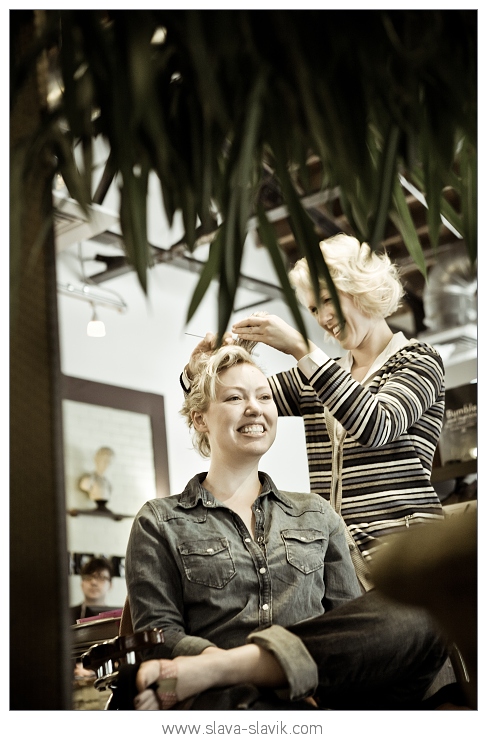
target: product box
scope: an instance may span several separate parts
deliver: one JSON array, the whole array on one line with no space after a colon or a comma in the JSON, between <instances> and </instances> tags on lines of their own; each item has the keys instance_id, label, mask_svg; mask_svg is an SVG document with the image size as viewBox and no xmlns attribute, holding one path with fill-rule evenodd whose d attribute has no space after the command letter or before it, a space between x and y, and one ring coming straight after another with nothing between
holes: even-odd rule
<instances>
[{"instance_id":1,"label":"product box","mask_svg":"<svg viewBox=\"0 0 487 745\"><path fill-rule=\"evenodd\" d=\"M471 461L477 458L477 383L469 383L446 391L445 404L445 411L442 430L438 444L441 461L443 466L453 462Z\"/></svg>"}]
</instances>

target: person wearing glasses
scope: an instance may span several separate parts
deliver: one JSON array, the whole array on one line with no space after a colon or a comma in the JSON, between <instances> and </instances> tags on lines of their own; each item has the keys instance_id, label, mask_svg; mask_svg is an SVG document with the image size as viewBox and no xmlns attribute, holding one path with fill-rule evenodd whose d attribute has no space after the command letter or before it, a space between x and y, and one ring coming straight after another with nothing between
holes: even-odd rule
<instances>
[{"instance_id":1,"label":"person wearing glasses","mask_svg":"<svg viewBox=\"0 0 487 745\"><path fill-rule=\"evenodd\" d=\"M81 569L81 587L84 598L81 604L74 606L70 608L71 623L75 624L77 620L94 616L104 610L108 610L106 599L112 584L113 569L111 563L106 559L102 557L95 557L85 563Z\"/></svg>"}]
</instances>

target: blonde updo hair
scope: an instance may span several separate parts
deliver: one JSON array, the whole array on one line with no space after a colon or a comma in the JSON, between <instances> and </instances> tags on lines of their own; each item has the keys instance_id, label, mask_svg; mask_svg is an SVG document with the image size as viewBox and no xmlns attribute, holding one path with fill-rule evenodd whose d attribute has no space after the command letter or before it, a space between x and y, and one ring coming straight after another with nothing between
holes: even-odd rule
<instances>
[{"instance_id":1,"label":"blonde updo hair","mask_svg":"<svg viewBox=\"0 0 487 745\"><path fill-rule=\"evenodd\" d=\"M386 252L380 253L373 252L367 243L361 243L355 238L341 233L319 243L321 250L337 290L350 295L357 309L367 316L377 318L386 318L397 310L404 292L396 265L392 264ZM289 278L301 303L306 306L306 298L304 293L313 292L313 288L306 259L299 260L289 274ZM326 282L320 278L320 286L328 291Z\"/></svg>"},{"instance_id":2,"label":"blonde updo hair","mask_svg":"<svg viewBox=\"0 0 487 745\"><path fill-rule=\"evenodd\" d=\"M184 404L180 411L185 418L192 435L193 444L198 453L204 457L210 457L210 444L207 432L199 432L194 429L192 417L193 412L202 413L206 412L211 402L216 399L216 389L222 373L233 366L246 363L262 371L248 351L241 346L231 344L223 346L211 353L203 354L188 365L187 371L191 380L191 387L185 398Z\"/></svg>"}]
</instances>

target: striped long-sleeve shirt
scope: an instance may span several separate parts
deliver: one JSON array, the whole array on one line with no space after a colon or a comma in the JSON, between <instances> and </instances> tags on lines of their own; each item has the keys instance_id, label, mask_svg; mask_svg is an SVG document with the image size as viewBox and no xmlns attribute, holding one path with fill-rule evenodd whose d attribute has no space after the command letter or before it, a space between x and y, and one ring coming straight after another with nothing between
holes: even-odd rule
<instances>
[{"instance_id":1,"label":"striped long-sleeve shirt","mask_svg":"<svg viewBox=\"0 0 487 745\"><path fill-rule=\"evenodd\" d=\"M325 497L343 517L364 558L369 558L377 540L390 533L429 519L442 518L441 504L430 482L433 457L441 429L444 410L444 368L440 355L428 344L404 338L405 345L389 357L364 385L354 380L348 371L333 360L326 361L308 378L296 367L268 378L280 416L302 416L304 422L311 491Z\"/></svg>"}]
</instances>

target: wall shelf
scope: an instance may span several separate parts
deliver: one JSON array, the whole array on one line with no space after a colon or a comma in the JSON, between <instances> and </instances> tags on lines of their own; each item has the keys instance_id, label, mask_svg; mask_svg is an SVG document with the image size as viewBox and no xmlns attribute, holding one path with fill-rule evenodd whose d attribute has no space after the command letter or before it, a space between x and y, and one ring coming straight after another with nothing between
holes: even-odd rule
<instances>
[{"instance_id":1,"label":"wall shelf","mask_svg":"<svg viewBox=\"0 0 487 745\"><path fill-rule=\"evenodd\" d=\"M75 508L67 510L67 514L76 517L79 515L85 515L93 517L101 517L119 521L125 518L133 519L135 515L127 515L115 513L108 508L107 508L105 502L99 501L94 509L79 509Z\"/></svg>"}]
</instances>

